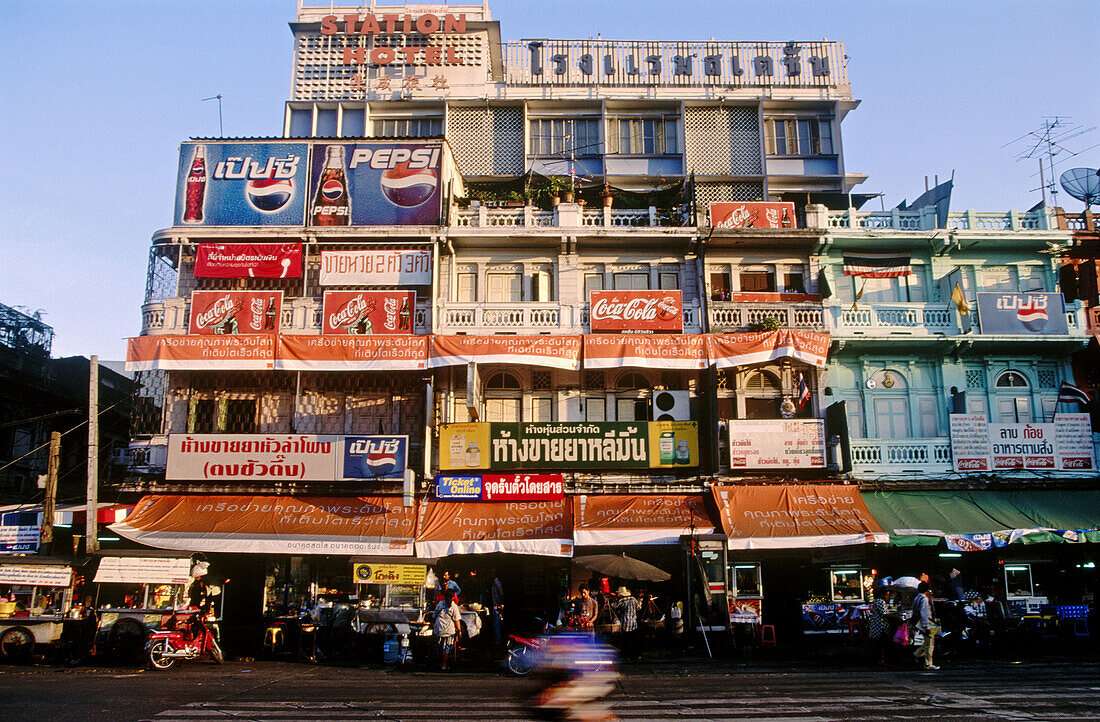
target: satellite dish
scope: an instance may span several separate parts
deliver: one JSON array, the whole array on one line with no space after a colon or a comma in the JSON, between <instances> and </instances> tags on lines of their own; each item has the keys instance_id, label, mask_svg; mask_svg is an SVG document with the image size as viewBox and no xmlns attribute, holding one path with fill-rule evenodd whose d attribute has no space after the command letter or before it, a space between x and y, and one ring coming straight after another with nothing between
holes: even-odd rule
<instances>
[{"instance_id":1,"label":"satellite dish","mask_svg":"<svg viewBox=\"0 0 1100 722\"><path fill-rule=\"evenodd\" d=\"M1059 180L1064 190L1075 198L1082 201L1088 206L1100 203L1100 176L1097 169L1083 168L1073 168L1062 174Z\"/></svg>"}]
</instances>

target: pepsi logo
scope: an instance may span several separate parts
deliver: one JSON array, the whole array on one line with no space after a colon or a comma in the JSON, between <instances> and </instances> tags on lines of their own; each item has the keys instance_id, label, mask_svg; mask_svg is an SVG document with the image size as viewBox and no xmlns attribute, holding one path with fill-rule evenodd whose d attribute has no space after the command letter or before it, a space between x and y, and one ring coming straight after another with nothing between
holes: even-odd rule
<instances>
[{"instance_id":1,"label":"pepsi logo","mask_svg":"<svg viewBox=\"0 0 1100 722\"><path fill-rule=\"evenodd\" d=\"M371 452L367 456L364 462L365 470L375 476L381 476L389 473L393 471L398 463L395 454L384 452Z\"/></svg>"},{"instance_id":2,"label":"pepsi logo","mask_svg":"<svg viewBox=\"0 0 1100 722\"><path fill-rule=\"evenodd\" d=\"M321 189L321 193L324 198L329 201L335 201L339 199L344 192L344 186L342 182L338 180L329 178L322 183Z\"/></svg>"},{"instance_id":3,"label":"pepsi logo","mask_svg":"<svg viewBox=\"0 0 1100 722\"><path fill-rule=\"evenodd\" d=\"M438 183L437 170L430 168L409 169L408 162L403 162L383 172L380 179L381 190L386 198L395 205L406 208L416 207L424 203L434 196Z\"/></svg>"},{"instance_id":4,"label":"pepsi logo","mask_svg":"<svg viewBox=\"0 0 1100 722\"><path fill-rule=\"evenodd\" d=\"M283 208L294 195L294 189L293 182L289 179L261 179L259 180L250 180L246 185L246 196L250 204L259 211L266 212L274 212Z\"/></svg>"},{"instance_id":5,"label":"pepsi logo","mask_svg":"<svg viewBox=\"0 0 1100 722\"><path fill-rule=\"evenodd\" d=\"M1048 322L1048 313L1043 309L1031 307L1021 307L1017 313L1017 318L1024 326L1028 330L1032 332L1037 332L1042 330Z\"/></svg>"}]
</instances>

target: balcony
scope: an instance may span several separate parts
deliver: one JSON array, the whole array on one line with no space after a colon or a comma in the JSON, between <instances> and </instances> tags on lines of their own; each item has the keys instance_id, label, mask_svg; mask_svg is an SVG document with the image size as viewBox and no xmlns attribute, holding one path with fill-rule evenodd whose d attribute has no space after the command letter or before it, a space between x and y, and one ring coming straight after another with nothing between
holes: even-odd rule
<instances>
[{"instance_id":1,"label":"balcony","mask_svg":"<svg viewBox=\"0 0 1100 722\"><path fill-rule=\"evenodd\" d=\"M189 329L189 301L185 298L170 298L148 302L142 306L142 335L186 335ZM322 327L322 301L314 298L284 298L280 331L285 334L320 334ZM429 302L419 303L414 307L413 334L427 334L431 332L431 307Z\"/></svg>"},{"instance_id":2,"label":"balcony","mask_svg":"<svg viewBox=\"0 0 1100 722\"><path fill-rule=\"evenodd\" d=\"M853 209L838 211L827 210L822 206L809 206L807 210L807 227L838 228L880 229L916 231L920 230L935 230L937 226L937 217L933 206L914 211L901 211L896 209L885 211L857 211ZM1046 230L1050 227L1046 214L1041 210L1022 213L1017 211L1001 212L980 212L969 210L948 213L946 228L955 230L996 231Z\"/></svg>"},{"instance_id":3,"label":"balcony","mask_svg":"<svg viewBox=\"0 0 1100 722\"><path fill-rule=\"evenodd\" d=\"M526 334L570 332L576 325L573 307L554 303L449 303L442 309L439 332L443 334L463 333L473 335L482 335L498 333L504 331Z\"/></svg>"},{"instance_id":4,"label":"balcony","mask_svg":"<svg viewBox=\"0 0 1100 722\"><path fill-rule=\"evenodd\" d=\"M747 331L773 317L783 327L816 330L825 330L822 304L804 303L752 303L721 301L713 301L708 303L709 319L709 330L718 333Z\"/></svg>"},{"instance_id":5,"label":"balcony","mask_svg":"<svg viewBox=\"0 0 1100 722\"><path fill-rule=\"evenodd\" d=\"M875 439L853 438L849 442L854 476L858 478L901 475L928 476L952 472L952 460L950 438L945 437L924 439Z\"/></svg>"},{"instance_id":6,"label":"balcony","mask_svg":"<svg viewBox=\"0 0 1100 722\"><path fill-rule=\"evenodd\" d=\"M860 302L855 305L827 303L824 308L827 331L836 338L870 337L885 338L907 337L912 338L939 338L958 335L961 331L956 320L957 312L953 303L868 303Z\"/></svg>"},{"instance_id":7,"label":"balcony","mask_svg":"<svg viewBox=\"0 0 1100 722\"><path fill-rule=\"evenodd\" d=\"M482 205L452 209L451 228L580 227L626 228L633 227L667 227L684 225L683 221L671 210L652 207L640 209L587 208L578 204L562 203L550 211L543 211L534 206L492 208Z\"/></svg>"}]
</instances>

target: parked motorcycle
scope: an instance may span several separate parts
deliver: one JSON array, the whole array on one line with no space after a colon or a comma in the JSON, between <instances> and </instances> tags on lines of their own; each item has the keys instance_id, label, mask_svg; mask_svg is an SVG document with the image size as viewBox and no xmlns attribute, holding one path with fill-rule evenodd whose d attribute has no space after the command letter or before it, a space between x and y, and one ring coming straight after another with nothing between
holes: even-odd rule
<instances>
[{"instance_id":1,"label":"parked motorcycle","mask_svg":"<svg viewBox=\"0 0 1100 722\"><path fill-rule=\"evenodd\" d=\"M207 654L218 664L223 663L223 654L213 631L197 609L178 612L172 615L161 631L152 631L146 646L146 652L150 663L155 669L166 670L172 667L178 659L193 660Z\"/></svg>"}]
</instances>

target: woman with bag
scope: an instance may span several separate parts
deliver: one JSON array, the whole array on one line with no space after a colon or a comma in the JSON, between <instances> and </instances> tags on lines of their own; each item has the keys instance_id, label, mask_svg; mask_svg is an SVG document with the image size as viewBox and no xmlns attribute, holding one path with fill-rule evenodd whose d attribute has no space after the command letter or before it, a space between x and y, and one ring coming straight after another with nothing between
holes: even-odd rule
<instances>
[{"instance_id":1,"label":"woman with bag","mask_svg":"<svg viewBox=\"0 0 1100 722\"><path fill-rule=\"evenodd\" d=\"M439 645L441 670L446 671L453 656L456 642L460 627L460 610L455 601L455 596L453 590L447 589L444 593L444 598L438 602L435 608L435 617L433 625L433 633Z\"/></svg>"}]
</instances>

